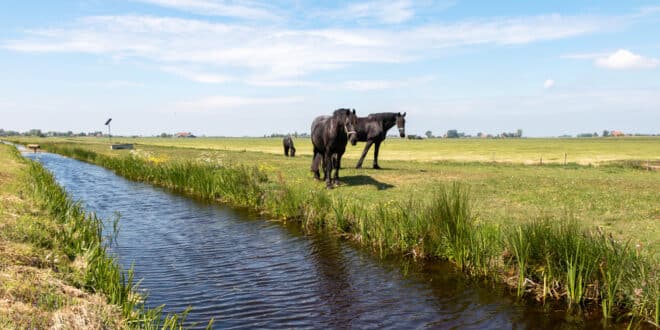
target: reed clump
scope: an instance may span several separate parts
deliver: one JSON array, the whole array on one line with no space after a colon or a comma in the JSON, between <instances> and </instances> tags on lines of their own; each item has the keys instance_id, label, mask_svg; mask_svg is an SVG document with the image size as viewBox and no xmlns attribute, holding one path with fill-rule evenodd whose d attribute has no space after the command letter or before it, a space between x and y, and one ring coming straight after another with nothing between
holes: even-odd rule
<instances>
[{"instance_id":1,"label":"reed clump","mask_svg":"<svg viewBox=\"0 0 660 330\"><path fill-rule=\"evenodd\" d=\"M644 253L627 243L614 240L611 235L598 230L588 230L570 216L535 220L523 224L506 226L481 222L470 210L469 190L459 183L437 187L428 198L372 204L366 204L321 188L315 189L301 188L280 178L273 182L258 167L238 166L222 166L192 162L176 162L154 163L132 156L111 157L76 148L47 145L48 150L107 167L128 178L152 183L212 200L220 200L238 206L248 207L279 218L299 221L306 230L327 230L352 239L381 253L404 253L416 258L436 258L450 261L466 273L490 278L510 284L518 296L532 296L544 302L548 299L563 301L569 306L586 307L600 304L603 317L607 320L616 316L635 317L657 324L660 312L658 263L654 256Z\"/></svg>"}]
</instances>

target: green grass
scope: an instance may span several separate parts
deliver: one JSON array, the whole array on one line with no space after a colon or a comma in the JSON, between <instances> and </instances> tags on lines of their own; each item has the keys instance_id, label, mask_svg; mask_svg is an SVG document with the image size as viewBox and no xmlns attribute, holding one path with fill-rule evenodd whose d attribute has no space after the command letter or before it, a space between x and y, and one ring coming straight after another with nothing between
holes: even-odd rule
<instances>
[{"instance_id":1,"label":"green grass","mask_svg":"<svg viewBox=\"0 0 660 330\"><path fill-rule=\"evenodd\" d=\"M537 164L542 160L544 164L556 164L573 163L583 165L596 165L612 161L633 160L644 162L649 161L660 161L660 137L608 137L606 138L531 138L515 139L438 139L410 140L395 138L387 138L383 143L380 157L384 160L411 160L425 162L450 161L469 162L503 162L529 164ZM134 143L153 146L232 151L253 151L279 155L283 155L282 140L278 138L196 138L192 139L160 138L113 138L114 143ZM52 140L78 143L108 145L108 138L47 138ZM312 150L310 138L296 138L297 155L311 156ZM356 147L348 146L345 156L353 164L357 161L365 145L361 143ZM365 158L365 165L370 165L372 157Z\"/></svg>"},{"instance_id":2,"label":"green grass","mask_svg":"<svg viewBox=\"0 0 660 330\"><path fill-rule=\"evenodd\" d=\"M105 166L124 176L161 185L190 194L254 209L281 219L298 221L308 230L325 230L350 238L380 253L401 253L417 258L439 258L448 260L467 273L510 283L518 295L532 295L544 300L553 299L577 306L601 305L603 317L632 315L658 323L658 258L660 173L644 170L638 161L649 157L660 145L660 138L631 139L515 140L415 141L393 140L414 152L422 141L428 154L465 154L462 161L401 161L396 159L405 153L389 142L381 150L381 170L343 168L341 172L345 185L331 191L312 179L309 172L310 156L287 158L273 152L279 147L277 139L218 139L182 140L138 139L135 151L110 151L106 144L93 138L70 141L42 139L38 142L50 150ZM585 159L617 159L614 163L599 163L597 167L574 164L527 165L518 154L533 154L549 148L556 150L565 143L570 144L573 151ZM509 158L506 163L481 162L469 152L497 149ZM344 166L352 164L350 155ZM168 142L179 147L164 147Z\"/></svg>"}]
</instances>

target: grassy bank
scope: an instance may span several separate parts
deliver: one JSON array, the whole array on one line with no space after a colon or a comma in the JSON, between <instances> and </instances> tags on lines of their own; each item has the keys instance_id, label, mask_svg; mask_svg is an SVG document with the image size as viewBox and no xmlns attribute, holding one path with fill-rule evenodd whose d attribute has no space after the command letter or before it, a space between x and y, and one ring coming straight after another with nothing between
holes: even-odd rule
<instances>
[{"instance_id":1,"label":"grassy bank","mask_svg":"<svg viewBox=\"0 0 660 330\"><path fill-rule=\"evenodd\" d=\"M640 244L641 233L611 234L605 227L596 225L580 213L582 206L594 212L622 209L613 197L624 196L642 206L641 213L652 230L658 230L653 217L657 209L657 174L618 164L596 168L578 166L560 167L556 166L542 167L504 164L410 163L395 163L396 170L374 171L345 170L347 185L329 192L307 176L308 157L292 159L262 153L198 150L141 145L137 151L112 154L93 145L41 144L47 149L109 168L128 178L157 184L200 197L258 210L281 219L298 221L309 230L327 230L351 239L382 253L403 253L418 258L439 258L451 261L468 274L485 277L510 284L517 295L562 302L572 306L599 307L605 319L634 316L658 324L658 267L655 243ZM498 209L497 203L511 203L499 197L531 198L531 202L563 206L551 213L527 209L516 217L515 212L487 213L489 208ZM609 188L601 182L611 185L613 181L628 184L621 196L621 186ZM495 200L486 199L487 205L479 207L481 196L495 195ZM560 190L567 180L574 182L570 190ZM504 180L521 191L507 190ZM547 194L546 190L559 189L560 195ZM375 179L377 171L385 180ZM596 183L604 192L592 188ZM532 183L527 175L538 178ZM475 174L481 181L473 182ZM575 204L561 203L570 200Z\"/></svg>"},{"instance_id":2,"label":"grassy bank","mask_svg":"<svg viewBox=\"0 0 660 330\"><path fill-rule=\"evenodd\" d=\"M88 329L117 328L180 328L185 315L163 315L160 308L148 310L144 307L142 298L136 291L132 272L122 270L115 259L107 253L102 231L102 222L92 214L86 214L80 205L70 200L63 190L55 182L51 174L37 163L25 160L12 146L0 144L0 197L2 204L0 215L0 273L2 278L0 290L0 328L83 328Z\"/></svg>"}]
</instances>

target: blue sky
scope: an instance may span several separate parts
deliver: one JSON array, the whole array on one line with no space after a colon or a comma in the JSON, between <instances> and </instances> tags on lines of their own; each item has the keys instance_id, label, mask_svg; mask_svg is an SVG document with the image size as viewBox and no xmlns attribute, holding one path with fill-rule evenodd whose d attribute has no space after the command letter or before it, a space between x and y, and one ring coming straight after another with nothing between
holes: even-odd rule
<instances>
[{"instance_id":1,"label":"blue sky","mask_svg":"<svg viewBox=\"0 0 660 330\"><path fill-rule=\"evenodd\" d=\"M3 1L0 5L0 128L23 131L32 128L60 131L103 131L105 118L113 117L113 133L149 135L187 130L200 135L257 136L278 132L307 132L314 117L341 107L355 108L359 115L383 111L407 112L407 133L422 134L428 130L440 135L451 128L471 134L509 132L521 128L526 136L552 136L617 129L625 132L660 133L660 4L656 1L323 1L292 1L144 0L29 1Z\"/></svg>"}]
</instances>

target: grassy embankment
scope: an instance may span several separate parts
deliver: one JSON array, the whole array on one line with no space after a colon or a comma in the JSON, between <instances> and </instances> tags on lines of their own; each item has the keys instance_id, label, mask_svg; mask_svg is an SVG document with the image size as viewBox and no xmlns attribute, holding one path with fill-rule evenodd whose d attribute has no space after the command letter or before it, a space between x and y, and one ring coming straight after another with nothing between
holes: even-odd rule
<instances>
[{"instance_id":1,"label":"grassy embankment","mask_svg":"<svg viewBox=\"0 0 660 330\"><path fill-rule=\"evenodd\" d=\"M124 272L113 258L107 253L102 233L102 222L92 214L86 214L78 204L71 201L49 173L38 164L26 160L11 146L0 144L0 279L0 329L30 329L61 328L68 329L181 328L186 314L163 316L160 308L149 310L144 308L143 299L136 291L132 271Z\"/></svg>"},{"instance_id":2,"label":"grassy embankment","mask_svg":"<svg viewBox=\"0 0 660 330\"><path fill-rule=\"evenodd\" d=\"M563 301L570 305L601 305L603 316L632 315L658 323L658 209L660 173L640 170L643 159L657 161L660 139L535 140L510 142L506 140L472 140L464 144L452 141L388 141L381 150L381 171L342 169L345 186L329 192L309 178L309 156L287 159L274 153L280 139L229 139L179 140L141 139L121 142L138 143L138 150L111 152L103 142L95 139L69 141L44 139L59 142L46 148L113 169L120 175L165 186L209 199L218 199L239 206L250 207L279 218L300 220L305 228L330 230L383 252L405 253L413 256L448 259L468 273L510 283L519 295L532 295L541 300L552 299ZM554 150L565 149L556 145L567 142L575 159L605 159L618 161L594 167L570 163L564 166L561 151L561 164L526 166L518 151L528 149L527 154L540 154L546 143ZM465 154L463 161L396 161L397 156L419 148L443 158L442 153ZM480 162L468 153L485 154L495 149L507 163ZM351 148L344 166L352 165L361 148ZM304 141L296 141L299 153L305 154ZM179 143L188 147L178 148L158 146ZM235 152L243 147L265 152Z\"/></svg>"}]
</instances>

